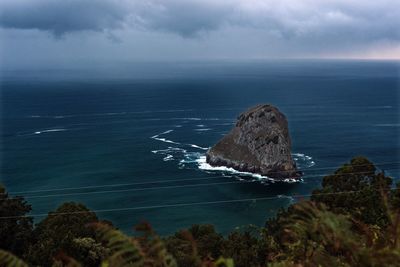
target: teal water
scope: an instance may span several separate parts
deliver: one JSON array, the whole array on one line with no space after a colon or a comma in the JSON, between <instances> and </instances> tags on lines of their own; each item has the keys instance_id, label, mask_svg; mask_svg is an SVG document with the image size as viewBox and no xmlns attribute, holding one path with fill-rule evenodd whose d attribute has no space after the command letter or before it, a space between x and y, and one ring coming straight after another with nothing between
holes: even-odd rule
<instances>
[{"instance_id":1,"label":"teal water","mask_svg":"<svg viewBox=\"0 0 400 267\"><path fill-rule=\"evenodd\" d=\"M2 119L1 174L0 180L14 194L24 195L33 206L33 214L46 213L66 201L80 201L93 210L110 210L98 213L99 217L110 220L123 230L129 231L134 224L144 220L149 221L160 234L167 234L195 223L214 223L219 231L225 233L240 225L251 224L261 225L280 208L296 200L288 196L295 194L306 194L319 185L323 175L331 172L354 156L365 155L395 178L399 177L400 148L399 62L347 61L284 61L278 62L147 64L127 66L112 70L100 69L89 71L11 71L2 73L1 94ZM207 149L230 130L239 114L249 107L260 103L272 103L287 115L293 146L293 154L304 173L304 181L299 183L275 183L233 173L201 169L199 163ZM247 199L277 197L273 199L255 201L214 203L168 207L153 207L167 205Z\"/></svg>"}]
</instances>

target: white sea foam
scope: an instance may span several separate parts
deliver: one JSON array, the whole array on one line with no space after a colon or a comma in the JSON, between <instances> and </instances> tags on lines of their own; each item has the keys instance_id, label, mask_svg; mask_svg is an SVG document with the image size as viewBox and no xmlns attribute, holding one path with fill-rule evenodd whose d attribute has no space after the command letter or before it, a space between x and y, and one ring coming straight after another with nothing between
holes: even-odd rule
<instances>
[{"instance_id":1,"label":"white sea foam","mask_svg":"<svg viewBox=\"0 0 400 267\"><path fill-rule=\"evenodd\" d=\"M178 144L176 145L180 144L180 143L172 141L173 140L169 140L165 138L153 137L151 138L162 142L173 144Z\"/></svg>"},{"instance_id":2,"label":"white sea foam","mask_svg":"<svg viewBox=\"0 0 400 267\"><path fill-rule=\"evenodd\" d=\"M51 129L38 131L36 131L32 134L36 134L36 135L44 133L55 132L67 131L67 129L63 128L59 128L55 129Z\"/></svg>"},{"instance_id":3,"label":"white sea foam","mask_svg":"<svg viewBox=\"0 0 400 267\"><path fill-rule=\"evenodd\" d=\"M167 130L163 132L153 136L150 138L163 142L173 144L178 144L176 145L180 144L180 143L164 138L160 138L159 136L167 134L172 132L174 130Z\"/></svg>"},{"instance_id":4,"label":"white sea foam","mask_svg":"<svg viewBox=\"0 0 400 267\"><path fill-rule=\"evenodd\" d=\"M162 159L164 160L162 161L169 161L174 159L173 156L174 155L168 155Z\"/></svg>"},{"instance_id":5,"label":"white sea foam","mask_svg":"<svg viewBox=\"0 0 400 267\"><path fill-rule=\"evenodd\" d=\"M228 119L214 118L206 118L203 120L208 121L213 121L226 120L230 120L232 119Z\"/></svg>"},{"instance_id":6,"label":"white sea foam","mask_svg":"<svg viewBox=\"0 0 400 267\"><path fill-rule=\"evenodd\" d=\"M200 121L203 119L196 117L172 117L174 118L170 118L166 120L176 120L191 121Z\"/></svg>"},{"instance_id":7,"label":"white sea foam","mask_svg":"<svg viewBox=\"0 0 400 267\"><path fill-rule=\"evenodd\" d=\"M264 180L275 182L273 181L278 181L277 179L272 178L258 174L253 173L249 172L245 172L239 171L229 167L221 166L212 166L206 162L206 156L202 155L198 157L198 158L194 160L197 164L199 169L206 171L215 171L222 172L239 175L249 176L261 181L266 181ZM287 179L279 180L284 182L291 183L301 182L302 180L303 179L293 178L285 178Z\"/></svg>"},{"instance_id":8,"label":"white sea foam","mask_svg":"<svg viewBox=\"0 0 400 267\"><path fill-rule=\"evenodd\" d=\"M174 130L170 129L172 130L167 130L163 132L153 136L150 138L156 138L160 136L160 135L164 135L172 132Z\"/></svg>"},{"instance_id":9,"label":"white sea foam","mask_svg":"<svg viewBox=\"0 0 400 267\"><path fill-rule=\"evenodd\" d=\"M208 150L209 148L202 147L194 144L189 144L191 147L200 149L204 150Z\"/></svg>"},{"instance_id":10,"label":"white sea foam","mask_svg":"<svg viewBox=\"0 0 400 267\"><path fill-rule=\"evenodd\" d=\"M198 129L194 129L194 131L202 132L205 131L209 131L213 129L210 128L202 128Z\"/></svg>"},{"instance_id":11,"label":"white sea foam","mask_svg":"<svg viewBox=\"0 0 400 267\"><path fill-rule=\"evenodd\" d=\"M163 154L177 152L185 153L188 152L184 149L175 147L168 147L167 149L155 150L150 151L155 154Z\"/></svg>"},{"instance_id":12,"label":"white sea foam","mask_svg":"<svg viewBox=\"0 0 400 267\"><path fill-rule=\"evenodd\" d=\"M200 156L199 158L194 161L198 164L198 168L202 170L208 171L212 171L227 172L233 174L235 174L249 176L262 180L266 180L275 181L272 178L258 174L248 172L244 172L238 171L232 168L223 166L215 166L217 167L212 166L206 162L206 156Z\"/></svg>"},{"instance_id":13,"label":"white sea foam","mask_svg":"<svg viewBox=\"0 0 400 267\"><path fill-rule=\"evenodd\" d=\"M185 149L174 147L168 147L167 149L155 150L151 151L152 153L157 154L163 155L163 161L172 161L182 157L187 151Z\"/></svg>"},{"instance_id":14,"label":"white sea foam","mask_svg":"<svg viewBox=\"0 0 400 267\"><path fill-rule=\"evenodd\" d=\"M314 166L316 163L313 161L311 156L306 155L302 153L292 153L293 160L296 162L298 168L299 167L301 169L308 168Z\"/></svg>"}]
</instances>

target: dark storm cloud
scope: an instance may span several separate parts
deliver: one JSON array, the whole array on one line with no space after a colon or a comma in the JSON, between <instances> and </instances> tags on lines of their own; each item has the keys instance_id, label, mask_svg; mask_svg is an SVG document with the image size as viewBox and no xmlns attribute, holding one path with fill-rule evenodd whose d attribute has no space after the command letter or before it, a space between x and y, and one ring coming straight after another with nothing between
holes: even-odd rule
<instances>
[{"instance_id":1,"label":"dark storm cloud","mask_svg":"<svg viewBox=\"0 0 400 267\"><path fill-rule=\"evenodd\" d=\"M26 29L35 29L48 31L58 36L68 32L81 31L85 30L100 31L117 28L122 26L129 11L120 1L104 0L99 1L95 0L4 0L0 5L1 14L0 19L0 25L5 28Z\"/></svg>"},{"instance_id":2,"label":"dark storm cloud","mask_svg":"<svg viewBox=\"0 0 400 267\"><path fill-rule=\"evenodd\" d=\"M184 37L194 37L200 33L218 29L223 25L230 22L229 20L235 9L235 5L231 4L224 1L194 0L189 1L175 0L153 0L149 1L143 1L143 3L138 2L135 6L135 13L136 23L147 28L170 32L176 33Z\"/></svg>"},{"instance_id":3,"label":"dark storm cloud","mask_svg":"<svg viewBox=\"0 0 400 267\"><path fill-rule=\"evenodd\" d=\"M212 4L206 1L164 1L152 0L148 1L110 0L5 0L0 3L0 24L3 28L26 29L35 29L48 31L58 36L66 33L86 30L97 31L111 30L122 26L144 28L172 32L187 37L193 36L202 31L216 30L227 17L232 8L229 4Z\"/></svg>"},{"instance_id":4,"label":"dark storm cloud","mask_svg":"<svg viewBox=\"0 0 400 267\"><path fill-rule=\"evenodd\" d=\"M99 31L106 31L109 35L112 30L118 28L139 29L146 31L158 31L175 33L184 37L195 37L202 33L222 29L226 27L241 27L259 29L263 30L265 34L284 39L298 39L306 42L327 43L352 42L350 41L400 40L400 1L396 0L369 1L363 0L300 0L296 1L288 0L275 1L269 0L2 0L0 7L1 12L0 25L4 28L27 29L37 29L51 32L57 35L84 30Z\"/></svg>"}]
</instances>

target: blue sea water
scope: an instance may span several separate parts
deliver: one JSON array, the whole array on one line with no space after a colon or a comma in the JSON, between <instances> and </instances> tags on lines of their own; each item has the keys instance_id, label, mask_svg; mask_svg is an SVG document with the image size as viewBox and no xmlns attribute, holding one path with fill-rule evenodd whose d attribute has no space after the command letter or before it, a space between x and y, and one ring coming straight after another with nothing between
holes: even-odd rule
<instances>
[{"instance_id":1,"label":"blue sea water","mask_svg":"<svg viewBox=\"0 0 400 267\"><path fill-rule=\"evenodd\" d=\"M152 63L120 66L116 68L96 68L91 70L25 71L3 71L1 81L1 181L13 195L24 195L33 206L32 214L45 214L67 200L81 202L93 210L104 210L98 216L112 221L124 231L130 231L135 223L148 220L160 234L168 234L195 223L212 223L224 234L236 227L249 224L262 225L281 208L297 200L290 195L308 194L319 185L323 175L333 172L336 168L358 154L366 156L395 178L399 177L400 152L400 100L400 63L392 61L256 61L252 62L220 62ZM278 107L288 118L293 147L293 155L304 173L303 182L295 183L272 182L267 180L223 171L208 170L202 161L206 150L231 129L237 116L249 107L261 103L270 103ZM229 202L233 200L270 198L271 199Z\"/></svg>"}]
</instances>

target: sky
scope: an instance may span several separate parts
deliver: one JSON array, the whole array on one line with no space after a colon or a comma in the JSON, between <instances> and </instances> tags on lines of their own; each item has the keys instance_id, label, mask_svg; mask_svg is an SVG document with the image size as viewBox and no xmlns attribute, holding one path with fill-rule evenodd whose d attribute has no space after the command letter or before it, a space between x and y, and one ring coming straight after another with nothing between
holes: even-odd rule
<instances>
[{"instance_id":1,"label":"sky","mask_svg":"<svg viewBox=\"0 0 400 267\"><path fill-rule=\"evenodd\" d=\"M385 59L400 59L400 0L204 0L0 0L0 59L2 69L34 68L38 67L92 65L107 63L152 61L233 60L306 58Z\"/></svg>"}]
</instances>

